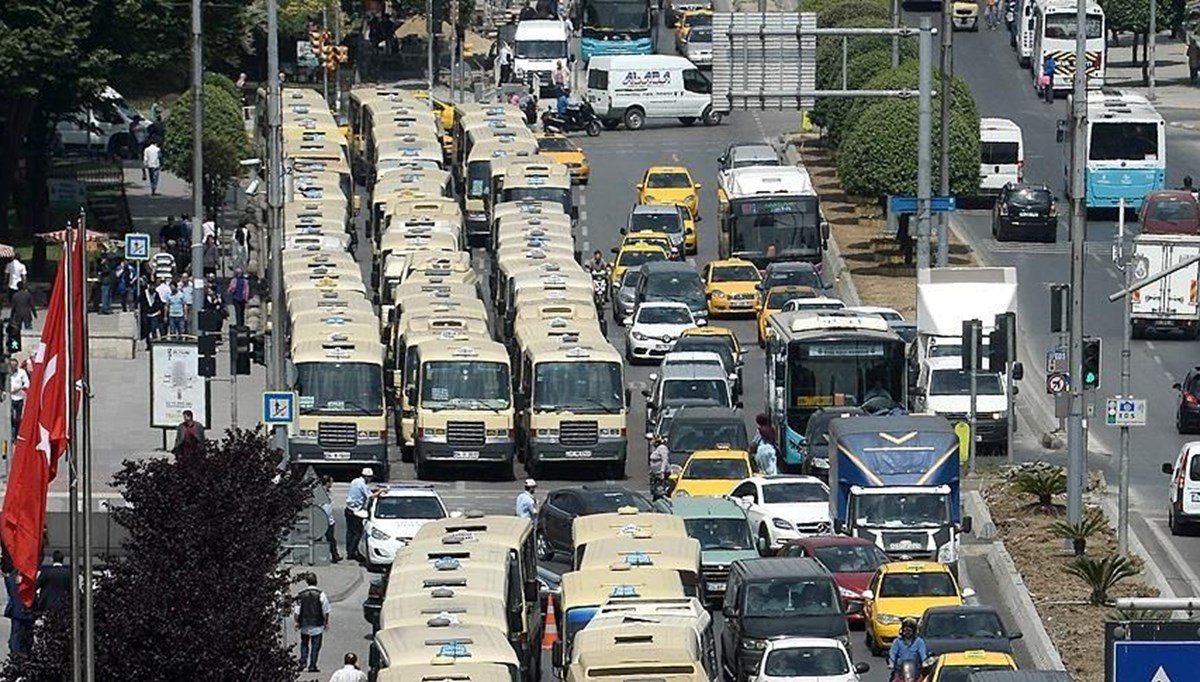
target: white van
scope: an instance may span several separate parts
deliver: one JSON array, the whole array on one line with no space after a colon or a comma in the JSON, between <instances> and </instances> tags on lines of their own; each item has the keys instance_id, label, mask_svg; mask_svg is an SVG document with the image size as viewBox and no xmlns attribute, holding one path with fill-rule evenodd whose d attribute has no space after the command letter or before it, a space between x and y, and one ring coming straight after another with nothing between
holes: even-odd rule
<instances>
[{"instance_id":1,"label":"white van","mask_svg":"<svg viewBox=\"0 0 1200 682\"><path fill-rule=\"evenodd\" d=\"M1161 470L1172 477L1169 489L1168 524L1173 535L1181 535L1200 524L1200 441L1192 441L1184 444L1175 459L1174 463L1164 463Z\"/></svg>"},{"instance_id":2,"label":"white van","mask_svg":"<svg viewBox=\"0 0 1200 682\"><path fill-rule=\"evenodd\" d=\"M676 118L687 126L699 119L709 126L721 123L722 114L713 110L711 80L685 57L664 55L618 55L593 57L588 64L587 98L597 114L611 130L621 122L630 130L642 129L647 118Z\"/></svg>"},{"instance_id":3,"label":"white van","mask_svg":"<svg viewBox=\"0 0 1200 682\"><path fill-rule=\"evenodd\" d=\"M542 89L538 96L546 96L553 88L553 74L559 61L569 68L569 62L572 61L569 48L570 35L564 22L556 20L524 20L517 24L513 44L514 66L515 73L528 86L532 86L535 75Z\"/></svg>"},{"instance_id":4,"label":"white van","mask_svg":"<svg viewBox=\"0 0 1200 682\"><path fill-rule=\"evenodd\" d=\"M1024 155L1023 140L1021 128L1011 120L1000 118L981 118L980 123L981 153L980 178L980 194L996 195L1009 182L1021 182L1023 178Z\"/></svg>"},{"instance_id":5,"label":"white van","mask_svg":"<svg viewBox=\"0 0 1200 682\"><path fill-rule=\"evenodd\" d=\"M145 143L150 122L126 102L121 94L111 87L105 87L101 92L95 105L81 110L71 118L65 119L57 124L56 131L59 144L63 147L82 147L104 153L111 156L132 154L134 148L130 143L131 123L140 118L133 129L138 146Z\"/></svg>"}]
</instances>

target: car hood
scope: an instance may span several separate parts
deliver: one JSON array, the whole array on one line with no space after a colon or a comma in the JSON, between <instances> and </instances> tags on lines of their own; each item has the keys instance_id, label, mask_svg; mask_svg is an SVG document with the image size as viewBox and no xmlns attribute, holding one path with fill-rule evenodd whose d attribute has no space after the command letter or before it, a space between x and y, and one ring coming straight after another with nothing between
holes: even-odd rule
<instances>
[{"instance_id":1,"label":"car hood","mask_svg":"<svg viewBox=\"0 0 1200 682\"><path fill-rule=\"evenodd\" d=\"M742 620L742 636L751 638L764 639L780 635L830 637L848 634L848 628L845 616L840 613L835 614L791 617L760 617L746 618Z\"/></svg>"},{"instance_id":2,"label":"car hood","mask_svg":"<svg viewBox=\"0 0 1200 682\"><path fill-rule=\"evenodd\" d=\"M938 414L963 413L969 410L969 395L954 395L950 396L930 395L926 401L927 409ZM1007 411L1006 398L1002 395L991 395L977 395L977 412L981 414L996 412L1003 412Z\"/></svg>"},{"instance_id":3,"label":"car hood","mask_svg":"<svg viewBox=\"0 0 1200 682\"><path fill-rule=\"evenodd\" d=\"M990 638L924 638L929 655L933 656L948 653L962 652L976 650L981 650L1012 654L1012 641L1006 638L988 637Z\"/></svg>"},{"instance_id":4,"label":"car hood","mask_svg":"<svg viewBox=\"0 0 1200 682\"><path fill-rule=\"evenodd\" d=\"M683 478L678 481L674 492L685 491L691 496L723 496L728 494L741 479L689 479Z\"/></svg>"},{"instance_id":5,"label":"car hood","mask_svg":"<svg viewBox=\"0 0 1200 682\"><path fill-rule=\"evenodd\" d=\"M702 551L702 564L707 565L728 565L740 559L751 559L760 557L757 550L751 549L735 550L713 549L706 549Z\"/></svg>"},{"instance_id":6,"label":"car hood","mask_svg":"<svg viewBox=\"0 0 1200 682\"><path fill-rule=\"evenodd\" d=\"M672 339L679 338L684 330L692 326L684 324L638 324L631 328L631 333L635 331L650 337L661 338L668 336Z\"/></svg>"},{"instance_id":7,"label":"car hood","mask_svg":"<svg viewBox=\"0 0 1200 682\"><path fill-rule=\"evenodd\" d=\"M653 202L664 203L684 203L692 198L694 194L691 190L683 189L659 188L651 188L644 191L644 196L647 203Z\"/></svg>"},{"instance_id":8,"label":"car hood","mask_svg":"<svg viewBox=\"0 0 1200 682\"><path fill-rule=\"evenodd\" d=\"M765 514L770 516L803 523L810 523L823 521L830 522L829 506L827 502L808 502L804 503L775 503L759 505L759 509Z\"/></svg>"},{"instance_id":9,"label":"car hood","mask_svg":"<svg viewBox=\"0 0 1200 682\"><path fill-rule=\"evenodd\" d=\"M429 520L399 519L375 519L370 522L370 526L378 529L394 538L410 539L415 536L418 530L429 522Z\"/></svg>"},{"instance_id":10,"label":"car hood","mask_svg":"<svg viewBox=\"0 0 1200 682\"><path fill-rule=\"evenodd\" d=\"M728 294L744 294L757 295L756 283L750 282L720 282L712 284L710 289L713 293L719 291Z\"/></svg>"},{"instance_id":11,"label":"car hood","mask_svg":"<svg viewBox=\"0 0 1200 682\"><path fill-rule=\"evenodd\" d=\"M840 587L853 591L860 594L866 590L873 573L867 572L847 572L843 573L834 573L833 575L836 582Z\"/></svg>"},{"instance_id":12,"label":"car hood","mask_svg":"<svg viewBox=\"0 0 1200 682\"><path fill-rule=\"evenodd\" d=\"M911 617L918 618L923 615L926 609L938 606L962 606L962 598L956 597L888 597L876 598L874 604L874 613L890 614L899 617Z\"/></svg>"}]
</instances>

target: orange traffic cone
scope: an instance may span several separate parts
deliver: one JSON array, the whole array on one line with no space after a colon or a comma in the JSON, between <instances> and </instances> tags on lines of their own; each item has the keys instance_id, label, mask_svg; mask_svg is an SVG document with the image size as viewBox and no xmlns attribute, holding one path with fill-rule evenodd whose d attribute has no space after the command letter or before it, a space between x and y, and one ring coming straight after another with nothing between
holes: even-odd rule
<instances>
[{"instance_id":1,"label":"orange traffic cone","mask_svg":"<svg viewBox=\"0 0 1200 682\"><path fill-rule=\"evenodd\" d=\"M547 595L546 608L542 646L542 650L551 650L554 644L558 642L559 636L556 619L554 597L552 593Z\"/></svg>"}]
</instances>

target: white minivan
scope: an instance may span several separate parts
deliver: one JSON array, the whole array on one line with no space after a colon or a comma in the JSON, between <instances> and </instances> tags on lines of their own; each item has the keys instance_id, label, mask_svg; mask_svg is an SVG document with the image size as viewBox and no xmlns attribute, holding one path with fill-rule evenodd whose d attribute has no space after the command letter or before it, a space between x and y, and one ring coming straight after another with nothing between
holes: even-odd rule
<instances>
[{"instance_id":1,"label":"white minivan","mask_svg":"<svg viewBox=\"0 0 1200 682\"><path fill-rule=\"evenodd\" d=\"M722 114L712 109L712 81L685 57L666 55L616 55L592 57L588 65L587 90L588 101L610 130L622 123L630 130L641 130L648 118L676 118L685 125L691 125L698 119L711 126L721 123Z\"/></svg>"},{"instance_id":2,"label":"white minivan","mask_svg":"<svg viewBox=\"0 0 1200 682\"><path fill-rule=\"evenodd\" d=\"M101 92L95 105L82 110L58 123L56 129L57 141L61 147L83 147L112 156L129 156L146 141L150 122L127 103L119 92L110 87L105 87ZM130 144L131 131L138 145Z\"/></svg>"},{"instance_id":3,"label":"white minivan","mask_svg":"<svg viewBox=\"0 0 1200 682\"><path fill-rule=\"evenodd\" d=\"M523 20L517 24L513 41L514 68L517 75L526 85L531 86L536 76L540 86L539 96L545 96L554 90L553 74L559 61L569 69L571 60L569 46L570 35L564 22L556 20Z\"/></svg>"},{"instance_id":4,"label":"white minivan","mask_svg":"<svg viewBox=\"0 0 1200 682\"><path fill-rule=\"evenodd\" d=\"M1181 535L1200 524L1200 441L1192 441L1184 444L1175 459L1174 463L1167 462L1162 465L1162 471L1172 477L1169 489L1168 525L1173 535Z\"/></svg>"},{"instance_id":5,"label":"white minivan","mask_svg":"<svg viewBox=\"0 0 1200 682\"><path fill-rule=\"evenodd\" d=\"M981 156L980 175L980 194L995 195L1009 183L1020 183L1023 179L1024 152L1022 131L1020 127L1011 120L1000 118L981 118L980 123Z\"/></svg>"}]
</instances>

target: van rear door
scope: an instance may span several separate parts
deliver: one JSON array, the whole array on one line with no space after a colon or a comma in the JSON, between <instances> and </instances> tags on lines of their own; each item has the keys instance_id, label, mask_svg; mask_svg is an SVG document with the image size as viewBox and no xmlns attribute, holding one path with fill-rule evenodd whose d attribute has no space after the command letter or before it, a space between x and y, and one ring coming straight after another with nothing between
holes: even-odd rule
<instances>
[{"instance_id":1,"label":"van rear door","mask_svg":"<svg viewBox=\"0 0 1200 682\"><path fill-rule=\"evenodd\" d=\"M593 67L588 69L587 82L587 95L588 101L599 116L604 117L611 115L612 97L609 90L610 72L606 70Z\"/></svg>"},{"instance_id":2,"label":"van rear door","mask_svg":"<svg viewBox=\"0 0 1200 682\"><path fill-rule=\"evenodd\" d=\"M983 130L981 136L981 149L980 190L997 192L1009 182L1021 182L1023 173L1023 146L1020 131L996 130Z\"/></svg>"}]
</instances>

